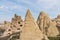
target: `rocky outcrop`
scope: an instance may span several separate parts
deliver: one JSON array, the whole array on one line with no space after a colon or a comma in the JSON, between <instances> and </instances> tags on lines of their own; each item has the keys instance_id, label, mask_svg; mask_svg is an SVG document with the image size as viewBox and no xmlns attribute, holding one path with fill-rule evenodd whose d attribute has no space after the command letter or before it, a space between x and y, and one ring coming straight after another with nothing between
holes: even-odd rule
<instances>
[{"instance_id":1,"label":"rocky outcrop","mask_svg":"<svg viewBox=\"0 0 60 40\"><path fill-rule=\"evenodd\" d=\"M57 27L59 31L59 36L60 34L60 15L58 15L57 18L56 18L52 20L56 21L56 27Z\"/></svg>"},{"instance_id":2,"label":"rocky outcrop","mask_svg":"<svg viewBox=\"0 0 60 40\"><path fill-rule=\"evenodd\" d=\"M55 20L57 24L55 25L58 27L60 27L60 15L58 15L57 18L53 19Z\"/></svg>"},{"instance_id":3,"label":"rocky outcrop","mask_svg":"<svg viewBox=\"0 0 60 40\"><path fill-rule=\"evenodd\" d=\"M13 28L16 28L15 31L18 30L20 30L21 32L23 24L23 20L22 20L21 16L19 16L15 14L14 17L14 19L13 17L11 23L13 26Z\"/></svg>"},{"instance_id":4,"label":"rocky outcrop","mask_svg":"<svg viewBox=\"0 0 60 40\"><path fill-rule=\"evenodd\" d=\"M42 40L45 36L45 40L48 40L48 38L44 35L42 33L39 29L38 25L37 24L31 14L29 10L28 9L26 16L24 23L24 27L22 28L22 32L20 38L20 40Z\"/></svg>"},{"instance_id":5,"label":"rocky outcrop","mask_svg":"<svg viewBox=\"0 0 60 40\"><path fill-rule=\"evenodd\" d=\"M1 23L0 26L0 40L18 40L16 39L23 40L49 40L48 37L57 37L57 34L59 37L60 35L59 33L60 31L60 15L56 16L58 17L54 19L53 20L49 18L49 17L46 13L42 11L38 17L37 22L35 21L31 14L29 10L28 9L26 16L25 17L25 21L22 20L21 16L18 16L16 13L14 16L11 21L11 22L4 21L4 23ZM58 28L58 29L57 30L57 28ZM58 31L58 30L59 30L59 31ZM59 34L59 35L58 35L58 34Z\"/></svg>"},{"instance_id":6,"label":"rocky outcrop","mask_svg":"<svg viewBox=\"0 0 60 40\"><path fill-rule=\"evenodd\" d=\"M2 38L8 37L7 36L11 37L13 33L14 34L14 33L18 33L19 32L19 34L20 34L21 31L22 30L23 22L20 16L16 15L15 13L14 18L13 17L11 22L4 21L4 22L1 28L4 28L5 30L4 33L1 35L0 38L2 40ZM9 38L6 39L8 40ZM21 36L19 35L19 36ZM17 36L17 35L16 35Z\"/></svg>"},{"instance_id":7,"label":"rocky outcrop","mask_svg":"<svg viewBox=\"0 0 60 40\"><path fill-rule=\"evenodd\" d=\"M59 33L59 32L56 26L56 22L54 21L52 22L50 22L49 25L50 25L48 29L47 36L50 37L55 37L60 34Z\"/></svg>"},{"instance_id":8,"label":"rocky outcrop","mask_svg":"<svg viewBox=\"0 0 60 40\"><path fill-rule=\"evenodd\" d=\"M16 14L15 14L13 19L12 17L12 22L11 20L12 24L19 24L24 21L22 20L21 16L19 16Z\"/></svg>"},{"instance_id":9,"label":"rocky outcrop","mask_svg":"<svg viewBox=\"0 0 60 40\"><path fill-rule=\"evenodd\" d=\"M38 24L40 29L43 33L44 34L48 36L49 37L54 37L58 35L59 34L58 30L56 26L56 23L51 21L51 20L48 16L47 14L46 14L42 11L39 16L37 21L37 25Z\"/></svg>"},{"instance_id":10,"label":"rocky outcrop","mask_svg":"<svg viewBox=\"0 0 60 40\"><path fill-rule=\"evenodd\" d=\"M15 14L14 17L14 19L13 17L11 23L9 22L4 21L4 26L6 30L5 31L5 35L10 34L17 32L20 32L22 28L23 24L22 22L23 22L20 16L19 16Z\"/></svg>"},{"instance_id":11,"label":"rocky outcrop","mask_svg":"<svg viewBox=\"0 0 60 40\"><path fill-rule=\"evenodd\" d=\"M49 16L42 11L39 15L37 20L37 24L38 24L40 29L44 34L45 32L45 28L49 27L47 25L47 23L49 23L48 19L49 20L51 20L47 17Z\"/></svg>"}]
</instances>

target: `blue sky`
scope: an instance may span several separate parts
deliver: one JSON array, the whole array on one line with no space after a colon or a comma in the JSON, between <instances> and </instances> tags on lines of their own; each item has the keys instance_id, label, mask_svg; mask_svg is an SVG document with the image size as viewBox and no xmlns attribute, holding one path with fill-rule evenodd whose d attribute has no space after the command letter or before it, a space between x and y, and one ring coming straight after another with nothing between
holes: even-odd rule
<instances>
[{"instance_id":1,"label":"blue sky","mask_svg":"<svg viewBox=\"0 0 60 40\"><path fill-rule=\"evenodd\" d=\"M27 9L30 9L31 13L35 19L36 20L40 12L43 11L47 13L50 17L54 18L55 17L59 14L60 14L60 0L0 0L0 22L3 22L4 20L9 21L11 20L14 14L16 14L22 17L22 19L24 19L26 14Z\"/></svg>"}]
</instances>

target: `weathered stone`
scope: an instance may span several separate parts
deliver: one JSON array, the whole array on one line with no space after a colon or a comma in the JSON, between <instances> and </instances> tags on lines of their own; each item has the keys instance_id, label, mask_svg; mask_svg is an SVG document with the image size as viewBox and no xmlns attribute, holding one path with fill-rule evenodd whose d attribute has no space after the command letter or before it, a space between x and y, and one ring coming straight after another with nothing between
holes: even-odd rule
<instances>
[{"instance_id":1,"label":"weathered stone","mask_svg":"<svg viewBox=\"0 0 60 40\"><path fill-rule=\"evenodd\" d=\"M11 21L11 22L4 21L4 23L0 24L0 40L12 40L10 39L14 37L12 36L16 37L15 36L17 37L17 34L19 36L20 40L50 40L46 37L48 36L49 37L55 37L59 34L60 30L60 15L56 16L58 17L52 20L50 19L48 15L44 12L42 11L39 16L37 20L37 23L36 23L29 10L28 9L25 19L25 20L24 22L21 18L21 16L18 16L16 13L14 16ZM59 33L58 31L59 29ZM37 26L37 24L38 24L38 25ZM57 26L57 27L56 28L56 26ZM57 30L57 28L58 28L58 29ZM20 34L21 34L21 35L20 36Z\"/></svg>"},{"instance_id":2,"label":"weathered stone","mask_svg":"<svg viewBox=\"0 0 60 40\"><path fill-rule=\"evenodd\" d=\"M56 26L56 22L55 21L51 22L50 20L49 26L50 25L47 32L47 36L50 37L55 37L60 34L59 33L59 32Z\"/></svg>"},{"instance_id":3,"label":"weathered stone","mask_svg":"<svg viewBox=\"0 0 60 40\"><path fill-rule=\"evenodd\" d=\"M58 27L60 27L60 15L58 15L57 18L53 19L55 20L57 24L55 25Z\"/></svg>"},{"instance_id":4,"label":"weathered stone","mask_svg":"<svg viewBox=\"0 0 60 40\"><path fill-rule=\"evenodd\" d=\"M43 35L41 31L39 29L37 24L34 20L34 19L31 14L29 10L28 9L26 16L24 23L24 27L22 28L22 32L20 38L20 40L42 40L43 39Z\"/></svg>"},{"instance_id":5,"label":"weathered stone","mask_svg":"<svg viewBox=\"0 0 60 40\"><path fill-rule=\"evenodd\" d=\"M53 37L54 35L54 37L58 35L59 33L55 23L51 21L51 20L48 16L48 15L43 12L41 12L38 18L37 22L41 31L44 33L42 34L45 34L49 37Z\"/></svg>"},{"instance_id":6,"label":"weathered stone","mask_svg":"<svg viewBox=\"0 0 60 40\"><path fill-rule=\"evenodd\" d=\"M11 20L12 24L16 24L20 22L23 22L22 18L20 18L22 17L15 14L14 17L13 19L12 17L12 22Z\"/></svg>"},{"instance_id":7,"label":"weathered stone","mask_svg":"<svg viewBox=\"0 0 60 40\"><path fill-rule=\"evenodd\" d=\"M49 16L42 11L38 17L37 21L37 25L38 24L41 31L45 34L46 34L46 30L45 32L46 28L48 28L47 24L50 22L47 20L51 20L47 17Z\"/></svg>"},{"instance_id":8,"label":"weathered stone","mask_svg":"<svg viewBox=\"0 0 60 40\"><path fill-rule=\"evenodd\" d=\"M57 18L56 18L52 20L56 21L56 27L58 28L59 34L60 36L60 15L58 15Z\"/></svg>"},{"instance_id":9,"label":"weathered stone","mask_svg":"<svg viewBox=\"0 0 60 40\"><path fill-rule=\"evenodd\" d=\"M1 28L4 28L5 30L3 34L0 36L0 39L1 37L3 38L3 37L10 36L10 35L12 36L11 34L19 32L22 30L23 22L22 20L21 17L15 14L14 18L13 17L11 22L4 21L3 25L0 25L0 26L3 26ZM20 33L19 34L20 34ZM20 35L19 35L20 36ZM8 39L8 38L7 39Z\"/></svg>"}]
</instances>

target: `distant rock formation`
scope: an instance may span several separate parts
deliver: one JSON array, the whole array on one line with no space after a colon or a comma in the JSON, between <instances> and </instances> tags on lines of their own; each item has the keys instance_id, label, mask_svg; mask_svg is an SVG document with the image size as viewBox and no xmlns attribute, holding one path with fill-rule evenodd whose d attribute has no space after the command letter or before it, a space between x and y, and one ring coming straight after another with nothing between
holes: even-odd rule
<instances>
[{"instance_id":1,"label":"distant rock formation","mask_svg":"<svg viewBox=\"0 0 60 40\"><path fill-rule=\"evenodd\" d=\"M18 16L16 13L14 16L14 18L12 18L12 22L11 20L12 24L17 24L18 22L18 24L22 22L23 21L21 17L22 16Z\"/></svg>"},{"instance_id":2,"label":"distant rock formation","mask_svg":"<svg viewBox=\"0 0 60 40\"><path fill-rule=\"evenodd\" d=\"M37 20L37 24L38 24L41 31L45 33L45 28L49 27L47 25L47 23L49 23L48 19L49 20L51 20L47 17L49 16L42 11L39 15Z\"/></svg>"},{"instance_id":3,"label":"distant rock formation","mask_svg":"<svg viewBox=\"0 0 60 40\"><path fill-rule=\"evenodd\" d=\"M11 23L13 26L13 28L17 28L14 30L20 30L21 32L23 24L23 20L22 20L21 16L19 16L15 14L14 17L14 19L13 17Z\"/></svg>"},{"instance_id":4,"label":"distant rock formation","mask_svg":"<svg viewBox=\"0 0 60 40\"><path fill-rule=\"evenodd\" d=\"M48 29L47 36L50 37L55 37L60 34L59 33L59 32L56 26L56 22L54 20L53 22L50 22L49 26L50 25Z\"/></svg>"},{"instance_id":5,"label":"distant rock formation","mask_svg":"<svg viewBox=\"0 0 60 40\"><path fill-rule=\"evenodd\" d=\"M58 15L57 18L53 19L55 20L57 24L55 25L58 27L60 27L60 15Z\"/></svg>"},{"instance_id":6,"label":"distant rock formation","mask_svg":"<svg viewBox=\"0 0 60 40\"><path fill-rule=\"evenodd\" d=\"M0 36L0 39L1 39L1 37L3 38L11 35L12 36L12 34L17 33L19 32L19 35L22 29L22 26L23 26L23 22L20 16L16 15L15 13L14 18L13 17L11 22L4 21L3 25L1 25L1 28L4 28L5 30L4 33ZM7 40L9 39L7 38ZM2 40L3 40L3 39Z\"/></svg>"},{"instance_id":7,"label":"distant rock formation","mask_svg":"<svg viewBox=\"0 0 60 40\"><path fill-rule=\"evenodd\" d=\"M13 17L11 23L4 21L4 26L7 32L11 31L10 32L12 33L11 34L19 31L23 28L21 28L23 25L22 21L23 22L20 16L17 16L15 13L14 19ZM7 33L6 32L6 34L7 34ZM9 33L9 34L10 34L10 33Z\"/></svg>"},{"instance_id":8,"label":"distant rock formation","mask_svg":"<svg viewBox=\"0 0 60 40\"><path fill-rule=\"evenodd\" d=\"M22 16L18 16L16 13L10 22L6 21L3 22L5 23L0 23L0 40L14 40L12 39L17 40L17 39L22 40L49 40L48 37L57 37L57 35L60 36L59 32L60 34L60 15L56 16L58 17L54 19L50 19L48 15L44 12L42 11L39 15L36 23L36 21L35 21L31 14L29 10L28 10L26 14L24 22L21 17ZM58 28L58 29L57 30L57 28Z\"/></svg>"},{"instance_id":9,"label":"distant rock formation","mask_svg":"<svg viewBox=\"0 0 60 40\"><path fill-rule=\"evenodd\" d=\"M28 9L26 16L24 23L24 27L22 28L22 32L20 38L20 40L42 40L43 39L43 35L45 38L45 40L49 40L48 39L45 35L44 36L41 31L40 31L38 26L31 14L29 10Z\"/></svg>"},{"instance_id":10,"label":"distant rock formation","mask_svg":"<svg viewBox=\"0 0 60 40\"><path fill-rule=\"evenodd\" d=\"M39 16L37 20L37 24L38 24L40 29L43 33L44 34L45 34L49 37L54 37L58 35L59 34L58 30L56 26L56 23L51 21L51 20L48 16L47 14L46 14L42 11Z\"/></svg>"}]
</instances>

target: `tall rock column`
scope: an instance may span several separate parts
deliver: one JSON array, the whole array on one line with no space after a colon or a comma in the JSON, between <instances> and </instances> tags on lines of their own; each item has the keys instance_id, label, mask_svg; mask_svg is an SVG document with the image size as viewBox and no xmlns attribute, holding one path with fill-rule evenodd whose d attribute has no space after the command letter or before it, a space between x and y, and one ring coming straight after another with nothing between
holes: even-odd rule
<instances>
[{"instance_id":1,"label":"tall rock column","mask_svg":"<svg viewBox=\"0 0 60 40\"><path fill-rule=\"evenodd\" d=\"M46 14L42 11L39 15L37 21L37 23L40 29L43 33L44 34L46 34L46 28L48 28L47 23L49 22L48 19L49 19L47 14Z\"/></svg>"},{"instance_id":2,"label":"tall rock column","mask_svg":"<svg viewBox=\"0 0 60 40\"><path fill-rule=\"evenodd\" d=\"M26 16L24 23L25 21L24 26L22 29L22 32L20 38L20 40L42 40L43 39L43 35L41 31L40 31L38 26L31 14L29 10L28 9Z\"/></svg>"}]
</instances>

